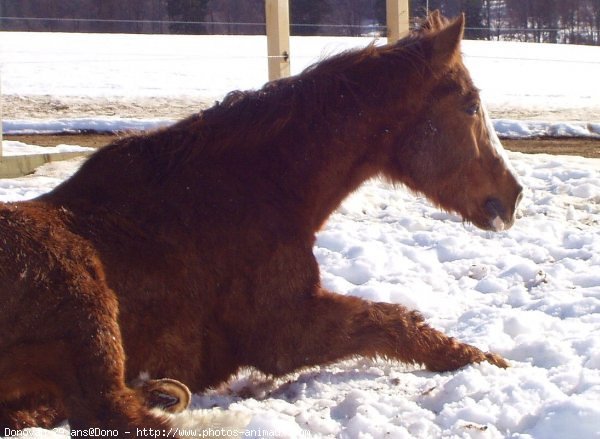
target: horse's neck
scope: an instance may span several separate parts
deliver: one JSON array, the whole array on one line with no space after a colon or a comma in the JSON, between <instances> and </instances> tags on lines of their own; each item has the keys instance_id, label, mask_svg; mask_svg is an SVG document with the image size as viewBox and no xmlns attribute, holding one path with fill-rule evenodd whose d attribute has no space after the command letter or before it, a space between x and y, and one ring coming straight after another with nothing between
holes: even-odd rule
<instances>
[{"instance_id":1,"label":"horse's neck","mask_svg":"<svg viewBox=\"0 0 600 439\"><path fill-rule=\"evenodd\" d=\"M286 140L279 143L277 154L285 159L281 160L272 156L266 159L275 164L286 163L289 169L272 170L279 175L279 187L275 190L282 190L290 194L298 194L302 204L299 214L306 215L303 222L314 231L318 230L330 215L350 193L356 189L366 180L373 177L380 171L376 166L380 145L370 141L367 137L371 136L370 129L358 116L355 120L348 120L343 123L334 116L330 122L325 115L325 120L320 121L321 127L327 127L325 134L304 134L305 138L294 136L292 125ZM306 126L303 121L298 121L302 126Z\"/></svg>"},{"instance_id":2,"label":"horse's neck","mask_svg":"<svg viewBox=\"0 0 600 439\"><path fill-rule=\"evenodd\" d=\"M352 157L342 157L332 160L331 164L332 166L328 168L316 178L315 192L313 194L312 217L310 221L314 230L320 229L329 216L336 210L345 198L359 187L362 183L378 174L379 170L374 167L372 163L366 161L364 157L356 156Z\"/></svg>"},{"instance_id":3,"label":"horse's neck","mask_svg":"<svg viewBox=\"0 0 600 439\"><path fill-rule=\"evenodd\" d=\"M233 137L242 144L240 152L235 144L232 150L226 152L227 158L224 169L233 176L242 174L251 187L255 183L258 191L267 197L271 194L312 231L316 231L345 198L365 181L381 172L382 160L394 134L398 133L402 118L386 100L387 96L373 97L369 90L346 89L338 84L327 89L316 83L314 88L322 92L305 95L293 108L283 128L274 134L268 132L268 122L264 131L268 133L249 138L247 145L242 138ZM287 101L282 112L291 107ZM226 134L226 129L218 128Z\"/></svg>"},{"instance_id":4,"label":"horse's neck","mask_svg":"<svg viewBox=\"0 0 600 439\"><path fill-rule=\"evenodd\" d=\"M282 147L297 152L296 161L306 161L302 178L285 184L302 186L298 191L306 195L307 210L310 214L307 221L314 230L318 230L331 214L347 196L359 187L365 181L382 173L393 144L398 152L401 148L399 143L407 130L411 129L412 120L420 101L418 88L410 90L402 85L411 77L407 73L403 75L397 75L407 80L399 80L382 91L363 78L359 81L347 81L353 85L362 84L363 89L339 90L330 94L330 101L317 106L320 110L310 112L305 120L291 121L304 128L316 126L314 130L303 133L307 148L297 140L303 137L294 135L291 126L290 144ZM281 170L284 177L287 171Z\"/></svg>"},{"instance_id":5,"label":"horse's neck","mask_svg":"<svg viewBox=\"0 0 600 439\"><path fill-rule=\"evenodd\" d=\"M196 124L191 122L175 131L171 128L149 137L139 137L122 141L122 145L101 152L89 162L79 174L47 197L65 205L88 199L90 205L107 205L120 209L124 206L135 212L147 210L144 204L181 197L187 191L176 189L199 187L199 197L208 196L206 187L222 190L223 185L216 185L215 181L232 182L228 187L234 199L240 190L246 195L255 194L257 201L270 198L295 214L297 221L313 231L317 230L348 194L379 172L384 147L390 134L385 125L374 113L380 109L369 109L363 105L341 105L320 106L320 111L303 111L290 118L286 126L273 138L267 134L254 145L234 145L233 149L223 150L206 148L194 143ZM148 152L165 148L170 137L185 138L190 144L179 152L185 157L172 166L168 160L160 160L157 172L146 171L157 162ZM165 179L177 179L177 184L165 184ZM140 157L138 165L130 156ZM149 180L148 175L163 175ZM197 153L185 154L197 148ZM394 119L388 126L399 123ZM167 193L175 189L179 194ZM203 200L195 200L199 206Z\"/></svg>"}]
</instances>

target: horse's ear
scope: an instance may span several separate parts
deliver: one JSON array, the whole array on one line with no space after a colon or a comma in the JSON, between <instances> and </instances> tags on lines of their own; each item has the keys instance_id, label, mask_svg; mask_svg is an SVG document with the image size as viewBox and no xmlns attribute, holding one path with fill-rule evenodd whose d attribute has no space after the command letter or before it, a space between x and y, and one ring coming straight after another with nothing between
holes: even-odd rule
<instances>
[{"instance_id":1,"label":"horse's ear","mask_svg":"<svg viewBox=\"0 0 600 439\"><path fill-rule=\"evenodd\" d=\"M424 21L419 26L421 30L432 31L438 30L444 27L449 21L442 15L438 9L437 9L428 14L428 15Z\"/></svg>"},{"instance_id":2,"label":"horse's ear","mask_svg":"<svg viewBox=\"0 0 600 439\"><path fill-rule=\"evenodd\" d=\"M460 43L463 38L465 19L462 13L459 17L452 21L441 29L429 35L431 47L432 64L439 67L451 64L460 54Z\"/></svg>"}]
</instances>

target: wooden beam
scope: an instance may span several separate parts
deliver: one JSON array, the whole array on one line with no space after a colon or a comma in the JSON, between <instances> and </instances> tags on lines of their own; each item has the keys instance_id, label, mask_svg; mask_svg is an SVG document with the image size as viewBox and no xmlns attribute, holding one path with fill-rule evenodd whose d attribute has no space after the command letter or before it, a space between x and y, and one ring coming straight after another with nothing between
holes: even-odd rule
<instances>
[{"instance_id":1,"label":"wooden beam","mask_svg":"<svg viewBox=\"0 0 600 439\"><path fill-rule=\"evenodd\" d=\"M265 0L265 7L268 59L268 74L269 80L275 80L290 75L289 44L289 9L288 0Z\"/></svg>"},{"instance_id":2,"label":"wooden beam","mask_svg":"<svg viewBox=\"0 0 600 439\"><path fill-rule=\"evenodd\" d=\"M0 162L0 178L12 178L19 177L30 174L38 167L46 163L71 159L79 156L92 154L89 152L85 152L70 152L43 154L36 154L13 156L4 156Z\"/></svg>"},{"instance_id":3,"label":"wooden beam","mask_svg":"<svg viewBox=\"0 0 600 439\"><path fill-rule=\"evenodd\" d=\"M386 0L387 37L388 43L394 43L408 34L409 30L409 0Z\"/></svg>"}]
</instances>

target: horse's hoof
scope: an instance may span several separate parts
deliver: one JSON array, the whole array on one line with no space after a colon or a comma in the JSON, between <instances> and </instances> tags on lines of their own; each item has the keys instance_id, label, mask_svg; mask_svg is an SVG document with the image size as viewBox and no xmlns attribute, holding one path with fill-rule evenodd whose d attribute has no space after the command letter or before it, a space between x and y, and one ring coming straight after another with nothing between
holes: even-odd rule
<instances>
[{"instance_id":1,"label":"horse's hoof","mask_svg":"<svg viewBox=\"0 0 600 439\"><path fill-rule=\"evenodd\" d=\"M165 378L156 380L149 379L143 376L133 381L132 386L138 390L146 405L150 408L159 408L169 413L178 413L187 409L191 401L191 393L186 385L177 380Z\"/></svg>"},{"instance_id":2,"label":"horse's hoof","mask_svg":"<svg viewBox=\"0 0 600 439\"><path fill-rule=\"evenodd\" d=\"M503 368L508 368L511 366L510 365L507 360L506 360L501 356L497 354L486 352L485 355L485 359L490 363L498 367Z\"/></svg>"}]
</instances>

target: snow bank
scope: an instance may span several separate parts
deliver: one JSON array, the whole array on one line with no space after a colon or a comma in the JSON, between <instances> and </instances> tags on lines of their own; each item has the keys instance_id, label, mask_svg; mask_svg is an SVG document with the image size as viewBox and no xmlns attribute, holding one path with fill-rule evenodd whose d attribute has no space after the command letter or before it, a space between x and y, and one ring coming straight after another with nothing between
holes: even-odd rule
<instances>
[{"instance_id":1,"label":"snow bank","mask_svg":"<svg viewBox=\"0 0 600 439\"><path fill-rule=\"evenodd\" d=\"M519 121L506 119L493 120L494 126L499 136L504 138L515 139L521 139L541 137L551 137L564 138L568 137L589 138L600 138L600 123L566 122L523 121Z\"/></svg>"},{"instance_id":2,"label":"snow bank","mask_svg":"<svg viewBox=\"0 0 600 439\"><path fill-rule=\"evenodd\" d=\"M29 134L49 134L87 132L121 132L151 130L173 124L176 120L164 119L133 119L113 117L100 117L98 118L75 118L32 120L4 120L3 125L4 133L8 135ZM493 120L494 126L500 138L519 139L542 137L551 137L564 138L568 137L591 138L600 138L600 123L564 122L524 121L505 119Z\"/></svg>"},{"instance_id":3,"label":"snow bank","mask_svg":"<svg viewBox=\"0 0 600 439\"><path fill-rule=\"evenodd\" d=\"M44 147L26 144L18 141L2 141L2 154L5 156L17 156L21 155L44 154L62 153L71 152L89 152L94 151L94 148L83 147L76 145L71 145L61 144L54 147Z\"/></svg>"},{"instance_id":4,"label":"snow bank","mask_svg":"<svg viewBox=\"0 0 600 439\"><path fill-rule=\"evenodd\" d=\"M96 117L92 118L35 119L19 120L3 120L3 132L7 135L44 134L74 133L87 132L114 132L133 131L150 130L170 125L175 122L173 120L155 119L133 119L114 117Z\"/></svg>"}]
</instances>

